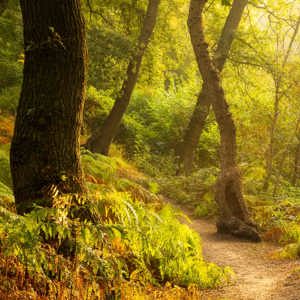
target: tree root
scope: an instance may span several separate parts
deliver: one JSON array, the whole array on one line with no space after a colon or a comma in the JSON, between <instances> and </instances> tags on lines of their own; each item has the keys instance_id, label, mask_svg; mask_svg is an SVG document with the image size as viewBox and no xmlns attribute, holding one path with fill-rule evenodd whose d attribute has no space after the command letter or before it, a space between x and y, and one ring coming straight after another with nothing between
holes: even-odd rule
<instances>
[{"instance_id":1,"label":"tree root","mask_svg":"<svg viewBox=\"0 0 300 300\"><path fill-rule=\"evenodd\" d=\"M217 225L217 229L218 233L225 234L230 234L234 236L248 240L255 242L260 242L261 240L256 227L254 223L248 222L246 223L239 219L234 217L232 217L228 220L218 220Z\"/></svg>"}]
</instances>

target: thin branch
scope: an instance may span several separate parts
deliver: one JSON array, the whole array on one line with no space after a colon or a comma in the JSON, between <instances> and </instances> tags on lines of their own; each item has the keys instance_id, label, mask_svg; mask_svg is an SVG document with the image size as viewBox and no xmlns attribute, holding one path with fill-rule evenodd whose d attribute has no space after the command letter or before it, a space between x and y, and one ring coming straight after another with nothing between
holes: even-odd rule
<instances>
[{"instance_id":1,"label":"thin branch","mask_svg":"<svg viewBox=\"0 0 300 300\"><path fill-rule=\"evenodd\" d=\"M249 4L258 9L264 10L271 16L280 21L282 21L289 25L291 28L292 26L291 21L288 19L281 17L276 14L270 9L268 7L265 3L261 2L261 5L259 5L253 1L249 1Z\"/></svg>"},{"instance_id":2,"label":"thin branch","mask_svg":"<svg viewBox=\"0 0 300 300\"><path fill-rule=\"evenodd\" d=\"M99 11L98 10L94 10L91 3L91 0L87 0L87 4L90 14L90 19L94 13L94 15L96 15L100 16L104 22L111 26L114 30L115 29L115 25L108 19Z\"/></svg>"}]
</instances>

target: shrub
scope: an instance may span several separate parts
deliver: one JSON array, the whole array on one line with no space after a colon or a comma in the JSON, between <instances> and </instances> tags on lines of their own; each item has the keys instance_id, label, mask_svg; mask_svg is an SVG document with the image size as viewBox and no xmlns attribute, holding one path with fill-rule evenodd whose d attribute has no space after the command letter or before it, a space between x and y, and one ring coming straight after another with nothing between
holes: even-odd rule
<instances>
[{"instance_id":1,"label":"shrub","mask_svg":"<svg viewBox=\"0 0 300 300\"><path fill-rule=\"evenodd\" d=\"M147 205L137 197L136 189L146 190L138 182L143 176L120 158L110 158L86 152L82 156L85 169L89 176L95 177L95 182L89 184L90 191L87 197L83 198L76 195L61 196L55 199L52 208L37 207L30 213L24 216L19 216L0 206L0 252L13 264L0 265L4 273L9 268L19 273L26 283L18 287L25 292L26 284L30 284L33 292L47 296L47 290L54 295L67 293L83 298L90 293L112 293L111 288L120 287L123 281L133 281L142 286L149 284L164 284L168 282L185 287L191 285L203 288L218 286L230 278L230 271L205 262L202 256L200 237L188 227L178 221L178 213L170 206L153 205L158 201L157 196L148 191L151 202ZM5 192L10 193L3 184L0 188ZM118 174L127 174L127 178L119 177ZM4 288L5 284L0 284L0 291ZM19 284L15 282L15 288Z\"/></svg>"}]
</instances>

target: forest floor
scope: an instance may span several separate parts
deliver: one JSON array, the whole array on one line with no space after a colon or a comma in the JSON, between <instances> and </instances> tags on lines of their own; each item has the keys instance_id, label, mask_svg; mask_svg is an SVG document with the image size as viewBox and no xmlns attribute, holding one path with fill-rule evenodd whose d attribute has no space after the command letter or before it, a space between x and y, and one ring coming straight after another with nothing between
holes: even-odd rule
<instances>
[{"instance_id":1,"label":"forest floor","mask_svg":"<svg viewBox=\"0 0 300 300\"><path fill-rule=\"evenodd\" d=\"M189 211L181 208L185 214L189 216L192 222L189 226L199 233L202 239L203 251L204 258L208 261L215 263L221 266L230 266L235 273L235 277L234 282L227 286L215 290L211 290L203 292L203 300L207 299L216 300L266 300L300 300L300 261L292 260L280 260L274 258L274 253L279 250L278 246L274 244L264 242L260 243L254 243L243 241L228 235L220 235L216 233L216 228L213 221L200 219L193 219Z\"/></svg>"}]
</instances>

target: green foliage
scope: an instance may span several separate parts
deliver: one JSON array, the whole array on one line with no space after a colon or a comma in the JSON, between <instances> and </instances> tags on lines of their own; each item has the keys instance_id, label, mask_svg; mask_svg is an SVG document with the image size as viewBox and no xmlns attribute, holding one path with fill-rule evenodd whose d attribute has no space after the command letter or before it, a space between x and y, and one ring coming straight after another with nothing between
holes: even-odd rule
<instances>
[{"instance_id":1,"label":"green foliage","mask_svg":"<svg viewBox=\"0 0 300 300\"><path fill-rule=\"evenodd\" d=\"M10 188L2 182L0 180L0 206L9 209L13 209L14 205L14 199L13 194L11 188Z\"/></svg>"},{"instance_id":2,"label":"green foliage","mask_svg":"<svg viewBox=\"0 0 300 300\"><path fill-rule=\"evenodd\" d=\"M9 161L9 156L7 147L2 146L0 149L0 206L8 209L12 209L14 205L14 201L13 194L11 188L11 183L12 185L11 179Z\"/></svg>"},{"instance_id":3,"label":"green foliage","mask_svg":"<svg viewBox=\"0 0 300 300\"><path fill-rule=\"evenodd\" d=\"M196 233L192 232L187 225L182 225L174 216L172 208L167 206L156 215L144 216L151 222L141 225L143 236L136 237L140 240L140 244L136 244L141 248L137 251L142 254L147 265L151 266L150 270L152 274L159 273L160 280L173 282L178 285L187 286L191 284L195 284L205 288L219 285L230 274L227 269L223 270L215 265L204 262L202 256L201 250L199 247L200 242L199 237ZM176 232L176 239L173 233Z\"/></svg>"},{"instance_id":4,"label":"green foliage","mask_svg":"<svg viewBox=\"0 0 300 300\"><path fill-rule=\"evenodd\" d=\"M231 1L229 0L223 0L221 1L222 5L226 6L230 6L231 5Z\"/></svg>"},{"instance_id":5,"label":"green foliage","mask_svg":"<svg viewBox=\"0 0 300 300\"><path fill-rule=\"evenodd\" d=\"M272 198L260 199L254 196L248 196L247 200L251 209L255 221L261 228L264 233L264 239L279 242L285 246L280 254L281 257L292 258L299 257L300 233L300 203L299 198L289 198L279 199L275 202Z\"/></svg>"},{"instance_id":6,"label":"green foliage","mask_svg":"<svg viewBox=\"0 0 300 300\"><path fill-rule=\"evenodd\" d=\"M11 181L10 169L9 162L9 157L8 150L4 148L7 148L8 147L1 147L0 150L0 182L4 183L6 185L11 187L12 182Z\"/></svg>"},{"instance_id":7,"label":"green foliage","mask_svg":"<svg viewBox=\"0 0 300 300\"><path fill-rule=\"evenodd\" d=\"M202 217L212 216L217 213L217 209L216 204L214 200L214 185L218 171L218 169L214 168L206 168L193 173L189 176L174 176L166 177L164 176L158 179L160 186L162 195L163 194L167 197L176 201L181 204L191 207L194 211L195 216Z\"/></svg>"},{"instance_id":8,"label":"green foliage","mask_svg":"<svg viewBox=\"0 0 300 300\"><path fill-rule=\"evenodd\" d=\"M147 3L146 1L104 1L97 3L97 1L89 1L90 6L84 8L87 22L87 42L89 50L90 61L89 66L88 79L90 84L105 91L109 90L113 92L114 98L120 89L126 72L128 61L134 50L144 15Z\"/></svg>"},{"instance_id":9,"label":"green foliage","mask_svg":"<svg viewBox=\"0 0 300 300\"><path fill-rule=\"evenodd\" d=\"M142 153L149 151L158 155L165 154L176 146L178 140L181 136L183 127L181 126L186 123L188 119L189 108L191 110L191 103L179 101L179 96L172 93L166 93L163 91L154 92L146 89L147 90L137 90L134 94L118 138L118 141L126 145L126 150L131 154ZM182 97L187 96L188 92L186 91L182 91ZM177 106L181 105L181 109Z\"/></svg>"},{"instance_id":10,"label":"green foliage","mask_svg":"<svg viewBox=\"0 0 300 300\"><path fill-rule=\"evenodd\" d=\"M86 127L92 131L99 127L104 120L108 114L113 104L113 100L110 96L110 93L99 90L92 86L89 86L87 90L87 97L85 105L84 116L84 123L85 127Z\"/></svg>"},{"instance_id":11,"label":"green foliage","mask_svg":"<svg viewBox=\"0 0 300 300\"><path fill-rule=\"evenodd\" d=\"M94 24L89 26L87 39L89 50L90 59L89 74L89 83L94 86L103 90L110 90L121 86L123 76L126 69L126 65L133 47L132 41L125 36L112 30L108 30Z\"/></svg>"},{"instance_id":12,"label":"green foliage","mask_svg":"<svg viewBox=\"0 0 300 300\"><path fill-rule=\"evenodd\" d=\"M287 259L299 259L300 257L300 242L296 242L298 243L293 243L289 244L282 249L279 254L279 257Z\"/></svg>"},{"instance_id":13,"label":"green foliage","mask_svg":"<svg viewBox=\"0 0 300 300\"><path fill-rule=\"evenodd\" d=\"M93 288L99 292L104 284L108 289L108 285L119 286L123 280L133 280L142 285L149 283L156 284L170 283L182 286L195 285L202 288L218 286L230 279L231 273L229 269L223 269L213 264L208 264L203 260L199 236L186 225L181 224L177 218L181 215L169 206L162 207L160 201L153 192L158 193L158 185L144 176L119 157L111 158L83 151L82 159L90 190L86 199L74 195L62 196L55 199L52 208L42 208L37 206L32 212L24 216L19 216L8 210L0 203L0 252L7 257L17 258L20 269L38 278L37 282L48 282L50 290L57 288L55 281L59 281L61 285L59 289L76 290L80 288L77 284L79 278L85 282L84 289L87 293L96 282L101 282ZM2 194L11 195L11 189L0 182L0 198L2 201ZM149 187L152 193L144 188ZM33 289L37 288L34 284Z\"/></svg>"},{"instance_id":14,"label":"green foliage","mask_svg":"<svg viewBox=\"0 0 300 300\"><path fill-rule=\"evenodd\" d=\"M8 113L14 114L16 111L19 98L20 91L20 87L18 86L13 86L11 87L3 88L0 93L0 110L3 111L10 112Z\"/></svg>"},{"instance_id":15,"label":"green foliage","mask_svg":"<svg viewBox=\"0 0 300 300\"><path fill-rule=\"evenodd\" d=\"M82 163L86 173L95 177L110 182L114 180L116 173L116 161L105 156L98 154L94 154L88 151L84 150L83 149L82 156Z\"/></svg>"},{"instance_id":16,"label":"green foliage","mask_svg":"<svg viewBox=\"0 0 300 300\"><path fill-rule=\"evenodd\" d=\"M142 285L170 283L184 286L215 287L228 279L229 271L203 261L200 241L197 235L178 221L178 213L169 207L163 207L159 193L192 208L197 217L209 217L218 214L214 198L214 186L219 170L219 131L212 111L209 115L199 143L194 164L195 172L188 176L176 176L178 161L178 147L193 110L201 85L186 25L188 6L186 0L162 1L154 35L144 56L139 80L115 142L122 147L124 155L136 166L155 179L145 176L118 156L110 158L83 150L81 158L90 195L85 199L74 197L58 198L53 208L37 208L27 216L16 216L14 208L7 148L0 148L0 251L8 259L15 258L21 270L37 275L53 289L59 280L71 294L83 289L86 295L99 292L102 287L95 283L115 286L125 279L136 281ZM300 237L299 178L293 183L296 149L299 142L299 59L294 48L284 70L281 64L298 15L295 1L268 2L269 13L251 6L242 22L231 51L230 58L222 75L223 84L237 130L238 160L242 170L244 189L252 215L267 239L279 242L285 247L281 255L285 257L299 257ZM89 51L89 64L87 98L84 115L84 138L101 125L109 112L124 80L128 61L134 50L148 1L106 0L90 1L92 7L83 6L87 21L87 39ZM8 8L0 18L0 112L15 114L20 91L23 61L21 15L16 1L10 1ZM224 0L210 3L205 13L208 40L214 50L227 14L232 1ZM268 193L261 193L266 174L265 159L269 142L276 87L275 80L279 76L281 80L279 111L274 136L274 150L273 169ZM1 128L2 142L9 143L7 133ZM77 286L78 277L88 284L82 289ZM276 186L276 197L270 196ZM112 152L120 151L113 147Z\"/></svg>"},{"instance_id":17,"label":"green foliage","mask_svg":"<svg viewBox=\"0 0 300 300\"><path fill-rule=\"evenodd\" d=\"M22 76L22 61L21 57L22 49L22 35L21 16L18 4L13 1L10 1L9 6L6 10L5 13L0 16L0 111L7 111L11 113L15 113L17 104Z\"/></svg>"},{"instance_id":18,"label":"green foliage","mask_svg":"<svg viewBox=\"0 0 300 300\"><path fill-rule=\"evenodd\" d=\"M101 196L90 195L91 199L80 203L86 214L91 216L91 221L86 220L82 222L78 219L70 219L68 207L72 210L71 199L57 199L60 205L53 208L38 208L24 217L14 215L5 211L0 215L1 231L1 250L4 255L16 257L28 270L31 274L36 273L46 280L59 275L60 280L72 282L74 276L79 270L70 268L70 263L62 254L75 251L77 266L82 268L86 280L109 282L117 282L125 278L134 278L143 284L147 282L158 283L169 281L175 284L186 286L190 284L195 284L201 287L212 287L220 284L229 277L230 273L212 264L207 264L203 260L198 236L185 225L180 224L171 208L165 208L157 213L145 209L141 204L132 202L127 194L110 191L106 193L101 193ZM73 208L74 216L79 206ZM176 239L173 234L174 229L177 233ZM59 262L56 266L52 265L55 261ZM50 244L45 248L45 242Z\"/></svg>"}]
</instances>

